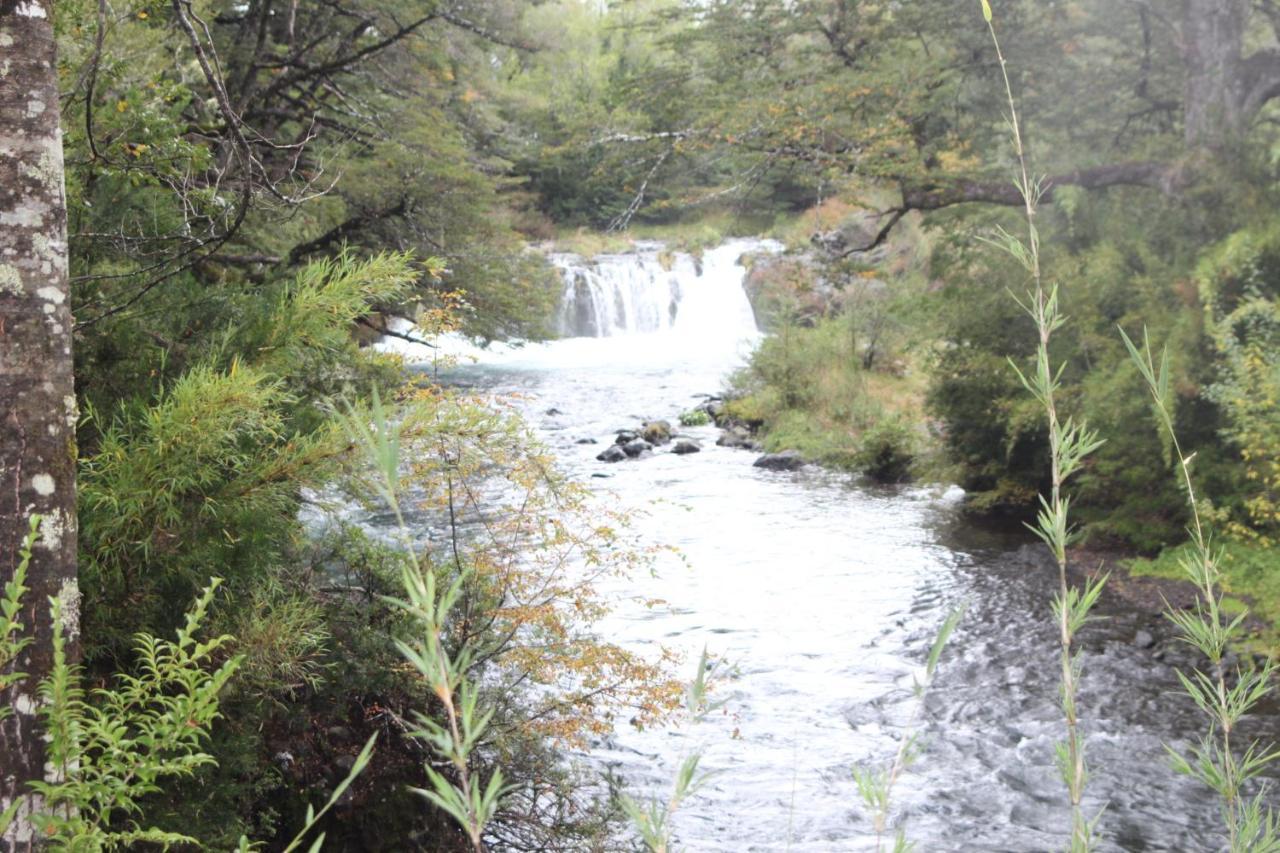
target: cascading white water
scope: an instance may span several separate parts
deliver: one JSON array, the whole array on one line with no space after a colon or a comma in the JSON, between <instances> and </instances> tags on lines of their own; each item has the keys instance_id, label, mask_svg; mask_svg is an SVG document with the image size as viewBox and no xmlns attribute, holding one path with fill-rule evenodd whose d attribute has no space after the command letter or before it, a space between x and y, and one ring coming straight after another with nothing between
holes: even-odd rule
<instances>
[{"instance_id":1,"label":"cascading white water","mask_svg":"<svg viewBox=\"0 0 1280 853\"><path fill-rule=\"evenodd\" d=\"M741 263L743 256L755 252L776 252L782 247L774 241L734 240L696 256L685 253L665 253L660 243L638 243L634 252L599 256L590 260L564 253L551 258L565 279L559 327L563 337L605 337L659 332L741 338L756 332L754 317L742 287L746 269Z\"/></svg>"}]
</instances>

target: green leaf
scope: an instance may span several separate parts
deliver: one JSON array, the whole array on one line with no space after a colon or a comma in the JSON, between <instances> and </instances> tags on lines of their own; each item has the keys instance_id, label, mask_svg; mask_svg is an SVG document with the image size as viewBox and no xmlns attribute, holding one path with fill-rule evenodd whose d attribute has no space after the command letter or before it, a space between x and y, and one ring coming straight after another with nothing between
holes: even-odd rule
<instances>
[{"instance_id":1,"label":"green leaf","mask_svg":"<svg viewBox=\"0 0 1280 853\"><path fill-rule=\"evenodd\" d=\"M988 0L981 0L981 3L984 19L989 25L992 21L992 11Z\"/></svg>"}]
</instances>

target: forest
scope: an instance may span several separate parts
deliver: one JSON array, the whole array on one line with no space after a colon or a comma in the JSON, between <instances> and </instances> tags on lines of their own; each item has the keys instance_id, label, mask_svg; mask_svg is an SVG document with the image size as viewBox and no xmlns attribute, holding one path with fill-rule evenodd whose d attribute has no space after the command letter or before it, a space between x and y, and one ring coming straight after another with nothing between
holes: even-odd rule
<instances>
[{"instance_id":1,"label":"forest","mask_svg":"<svg viewBox=\"0 0 1280 853\"><path fill-rule=\"evenodd\" d=\"M1274 656L1280 633L1280 2L1245 0L0 0L0 819L0 850L907 850L985 850L1280 850ZM971 731L1004 731L998 768L979 763ZM977 805L960 793L990 776L1001 793ZM878 575L868 560L931 568ZM781 780L760 794L753 761Z\"/></svg>"}]
</instances>

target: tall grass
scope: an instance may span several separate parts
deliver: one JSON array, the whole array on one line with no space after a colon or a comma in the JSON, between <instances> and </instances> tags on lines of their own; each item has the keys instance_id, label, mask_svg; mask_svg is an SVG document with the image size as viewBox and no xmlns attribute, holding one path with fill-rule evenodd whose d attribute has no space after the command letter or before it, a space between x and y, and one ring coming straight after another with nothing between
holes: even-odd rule
<instances>
[{"instance_id":1,"label":"tall grass","mask_svg":"<svg viewBox=\"0 0 1280 853\"><path fill-rule=\"evenodd\" d=\"M1105 583L1105 575L1087 581L1082 587L1070 584L1067 549L1074 535L1069 521L1070 499L1064 493L1065 482L1080 469L1085 458L1103 443L1084 423L1060 415L1056 399L1063 367L1054 368L1050 354L1051 337L1067 320L1060 310L1057 284L1046 285L1041 265L1037 212L1045 189L1041 180L1032 178L1010 78L988 0L981 0L981 7L999 62L1009 111L1007 121L1017 160L1015 183L1022 197L1027 237L1021 238L1001 229L990 242L1005 251L1026 269L1032 284L1025 298L1014 297L1035 323L1037 342L1034 371L1027 373L1009 361L1024 386L1045 411L1050 447L1051 488L1048 496L1041 495L1041 508L1032 530L1050 548L1058 567L1059 587L1052 606L1059 637L1061 679L1060 702L1066 725L1065 739L1058 745L1056 758L1069 794L1071 815L1070 851L1078 853L1091 849L1095 820L1086 819L1082 804L1088 773L1077 703L1081 666L1075 643L1076 633L1086 623Z\"/></svg>"}]
</instances>

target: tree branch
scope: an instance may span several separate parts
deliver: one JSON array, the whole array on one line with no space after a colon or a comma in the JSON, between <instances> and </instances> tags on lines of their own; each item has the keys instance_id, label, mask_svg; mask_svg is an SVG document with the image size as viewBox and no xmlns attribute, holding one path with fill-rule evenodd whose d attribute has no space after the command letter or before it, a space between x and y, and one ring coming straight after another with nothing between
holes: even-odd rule
<instances>
[{"instance_id":1,"label":"tree branch","mask_svg":"<svg viewBox=\"0 0 1280 853\"><path fill-rule=\"evenodd\" d=\"M1178 167L1172 164L1153 161L1136 161L1082 169L1045 178L1042 184L1044 200L1050 200L1056 188L1062 186L1074 186L1086 189L1100 189L1116 186L1141 186L1171 193L1184 184L1184 177ZM987 182L975 179L945 179L919 184L903 181L903 208L910 210L930 211L965 203L985 203L1020 207L1025 201L1018 188L1011 182Z\"/></svg>"}]
</instances>

